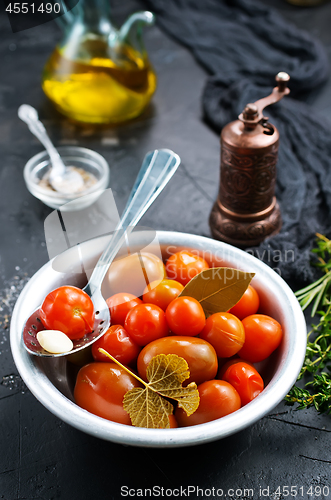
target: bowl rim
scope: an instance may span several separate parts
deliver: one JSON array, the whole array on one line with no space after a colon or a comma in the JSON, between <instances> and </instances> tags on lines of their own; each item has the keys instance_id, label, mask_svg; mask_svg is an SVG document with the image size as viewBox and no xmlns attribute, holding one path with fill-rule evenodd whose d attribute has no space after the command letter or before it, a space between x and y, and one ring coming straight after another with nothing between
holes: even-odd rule
<instances>
[{"instance_id":1,"label":"bowl rim","mask_svg":"<svg viewBox=\"0 0 331 500\"><path fill-rule=\"evenodd\" d=\"M45 162L49 162L49 157L46 150L42 150L28 160L24 167L23 172L24 179L29 191L48 198L53 201L58 200L63 200L63 203L73 200L73 195L57 192L42 188L31 180L31 173L35 167ZM73 155L79 157L79 153L84 153L95 160L98 165L101 166L102 174L101 178L93 185L89 188L85 190L78 196L74 196L75 199L79 197L84 196L105 188L109 180L109 165L106 159L100 153L88 148L77 146L61 146L57 147L57 152L62 152L62 156Z\"/></svg>"},{"instance_id":2,"label":"bowl rim","mask_svg":"<svg viewBox=\"0 0 331 500\"><path fill-rule=\"evenodd\" d=\"M284 305L291 315L291 334L288 339L288 350L287 359L291 359L290 363L281 362L271 380L259 397L235 412L220 419L191 427L170 429L147 429L128 426L110 421L94 415L79 407L60 392L38 368L34 358L24 349L18 317L21 305L27 300L35 282L51 265L52 261L45 264L29 281L22 291L14 307L10 328L10 341L12 353L17 369L27 386L37 399L52 413L77 429L99 438L121 444L146 447L179 447L201 444L223 438L240 431L256 422L272 410L285 396L296 380L304 360L306 349L306 321L300 306L292 290L278 274L263 262L244 251L225 243L202 236L170 231L157 231L159 245L172 245L179 248L193 248L197 250L207 250L215 255L220 252L228 258L242 263L245 267L249 265L248 272L260 272L263 276L272 280L273 289L279 300L284 299Z\"/></svg>"}]
</instances>

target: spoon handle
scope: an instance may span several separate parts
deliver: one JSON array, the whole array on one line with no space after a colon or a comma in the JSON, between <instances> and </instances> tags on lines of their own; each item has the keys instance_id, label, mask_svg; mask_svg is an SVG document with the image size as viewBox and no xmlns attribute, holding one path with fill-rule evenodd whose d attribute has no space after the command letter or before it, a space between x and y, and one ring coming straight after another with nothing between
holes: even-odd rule
<instances>
[{"instance_id":1,"label":"spoon handle","mask_svg":"<svg viewBox=\"0 0 331 500\"><path fill-rule=\"evenodd\" d=\"M111 263L128 236L134 228L146 211L168 183L180 164L180 157L170 150L165 149L161 149L148 153L145 157L123 213L116 230L94 269L87 286L91 294L100 286Z\"/></svg>"}]
</instances>

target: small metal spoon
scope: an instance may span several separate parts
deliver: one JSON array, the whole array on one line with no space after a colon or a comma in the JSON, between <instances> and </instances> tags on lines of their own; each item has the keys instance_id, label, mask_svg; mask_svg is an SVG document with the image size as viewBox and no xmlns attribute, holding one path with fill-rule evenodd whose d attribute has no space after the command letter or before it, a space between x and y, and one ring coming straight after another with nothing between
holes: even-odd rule
<instances>
[{"instance_id":1,"label":"small metal spoon","mask_svg":"<svg viewBox=\"0 0 331 500\"><path fill-rule=\"evenodd\" d=\"M38 332L45 329L38 317L38 310L27 320L22 333L24 345L29 353L39 356L57 357L71 354L86 347L95 341L109 328L110 322L109 308L101 293L101 285L110 265L128 236L153 202L167 184L177 169L180 163L180 157L166 148L148 153L145 157L120 221L106 248L97 263L87 284L83 289L91 298L93 302L96 318L93 331L81 339L73 341L74 347L70 352L52 354L44 350L40 345L36 337Z\"/></svg>"},{"instance_id":2,"label":"small metal spoon","mask_svg":"<svg viewBox=\"0 0 331 500\"><path fill-rule=\"evenodd\" d=\"M39 119L36 109L29 105L24 104L19 107L18 112L19 118L27 124L30 130L40 141L44 146L50 157L52 166L48 180L52 187L57 191L63 194L74 194L83 189L84 183L82 176L77 172L66 167L61 158L58 152L52 143L43 124Z\"/></svg>"}]
</instances>

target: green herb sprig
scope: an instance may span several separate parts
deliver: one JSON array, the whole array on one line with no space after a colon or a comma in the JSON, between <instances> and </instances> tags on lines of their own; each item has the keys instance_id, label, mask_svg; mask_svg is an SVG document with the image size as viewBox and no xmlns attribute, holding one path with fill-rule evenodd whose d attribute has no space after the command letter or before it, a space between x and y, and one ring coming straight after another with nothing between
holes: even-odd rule
<instances>
[{"instance_id":1,"label":"green herb sprig","mask_svg":"<svg viewBox=\"0 0 331 500\"><path fill-rule=\"evenodd\" d=\"M322 277L306 287L295 293L303 310L312 304L311 317L319 317L319 322L315 325L313 325L307 336L307 346L305 360L297 381L303 380L304 384L303 388L296 385L291 389L285 399L288 405L298 404L297 409L305 409L313 406L321 413L331 413L331 241L323 235L317 234L316 248L311 251L316 254L318 261L315 265L319 267L324 273Z\"/></svg>"}]
</instances>

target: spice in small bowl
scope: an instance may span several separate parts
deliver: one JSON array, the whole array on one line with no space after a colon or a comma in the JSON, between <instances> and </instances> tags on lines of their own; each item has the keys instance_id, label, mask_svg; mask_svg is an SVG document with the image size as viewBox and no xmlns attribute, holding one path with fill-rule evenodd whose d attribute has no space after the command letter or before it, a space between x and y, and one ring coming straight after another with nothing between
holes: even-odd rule
<instances>
[{"instance_id":1,"label":"spice in small bowl","mask_svg":"<svg viewBox=\"0 0 331 500\"><path fill-rule=\"evenodd\" d=\"M57 148L63 161L67 168L72 169L79 173L83 179L83 188L78 191L68 194L61 193L55 190L49 183L49 178L51 167L51 161L46 151L43 151L30 159L25 166L24 171L24 177L28 190L36 197L49 207L66 211L80 210L92 204L108 186L109 180L109 166L105 158L96 152L86 148L69 146ZM75 200L75 203L66 204Z\"/></svg>"},{"instance_id":2,"label":"spice in small bowl","mask_svg":"<svg viewBox=\"0 0 331 500\"><path fill-rule=\"evenodd\" d=\"M67 169L69 171L73 171L77 173L81 176L83 181L83 185L77 190L75 190L75 195L84 192L88 189L92 187L97 181L97 177L92 173L85 170L85 169L73 166L68 166ZM50 170L44 174L44 175L40 180L38 184L41 188L53 191L57 192L50 183L49 180L50 174Z\"/></svg>"}]
</instances>

